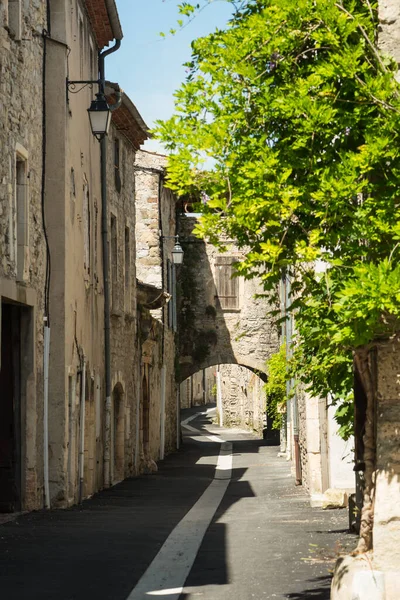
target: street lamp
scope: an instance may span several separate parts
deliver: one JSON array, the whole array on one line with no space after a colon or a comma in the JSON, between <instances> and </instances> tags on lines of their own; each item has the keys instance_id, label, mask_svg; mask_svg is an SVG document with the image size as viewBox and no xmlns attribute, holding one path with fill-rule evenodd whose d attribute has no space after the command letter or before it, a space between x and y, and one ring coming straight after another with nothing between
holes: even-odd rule
<instances>
[{"instance_id":1,"label":"street lamp","mask_svg":"<svg viewBox=\"0 0 400 600\"><path fill-rule=\"evenodd\" d=\"M184 252L179 242L179 238L180 237L176 236L176 242L174 247L172 251L172 261L175 265L180 264L182 264L183 260Z\"/></svg>"},{"instance_id":2,"label":"street lamp","mask_svg":"<svg viewBox=\"0 0 400 600\"><path fill-rule=\"evenodd\" d=\"M91 105L88 111L92 133L100 142L108 133L111 121L111 112L120 106L122 95L115 105L110 107L107 102L104 92L104 82L101 80L94 80L72 81L67 79L66 83L67 93L67 104L69 101L69 92L74 94L78 93L88 86L92 87L94 84L98 84L100 90L96 95L96 99L91 101Z\"/></svg>"},{"instance_id":3,"label":"street lamp","mask_svg":"<svg viewBox=\"0 0 400 600\"><path fill-rule=\"evenodd\" d=\"M172 261L174 265L182 264L183 260L184 252L179 242L179 237L178 235L172 236L164 236L160 234L160 239L163 241L169 239L175 239L175 244L172 251Z\"/></svg>"},{"instance_id":4,"label":"street lamp","mask_svg":"<svg viewBox=\"0 0 400 600\"><path fill-rule=\"evenodd\" d=\"M92 100L91 105L88 111L92 133L100 141L108 133L111 121L111 111L103 93L96 93L96 100Z\"/></svg>"}]
</instances>

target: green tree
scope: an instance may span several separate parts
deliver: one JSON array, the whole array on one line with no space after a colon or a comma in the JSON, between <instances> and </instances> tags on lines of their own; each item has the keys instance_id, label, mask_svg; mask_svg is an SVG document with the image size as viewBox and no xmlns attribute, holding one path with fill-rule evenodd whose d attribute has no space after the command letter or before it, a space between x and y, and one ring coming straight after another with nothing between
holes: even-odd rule
<instances>
[{"instance_id":1,"label":"green tree","mask_svg":"<svg viewBox=\"0 0 400 600\"><path fill-rule=\"evenodd\" d=\"M295 376L317 394L329 395L337 402L351 398L353 361L363 383L369 406L365 438L365 490L359 550L368 550L371 545L373 509L373 475L375 455L373 412L374 392L370 369L370 348L379 340L397 332L400 309L399 237L400 233L400 198L398 191L400 168L400 112L399 87L394 76L397 67L391 59L380 54L377 45L377 1L363 0L249 0L240 4L226 28L193 42L193 52L186 81L176 93L176 112L170 120L158 123L157 134L171 152L169 163L169 186L178 193L207 198L197 233L220 245L225 236L235 239L240 246L248 249L246 259L236 267L244 277L261 276L267 290L276 289L283 272L291 275L297 332L292 365Z\"/></svg>"},{"instance_id":2,"label":"green tree","mask_svg":"<svg viewBox=\"0 0 400 600\"><path fill-rule=\"evenodd\" d=\"M279 351L271 356L267 363L268 382L265 384L266 400L266 405L267 413L271 420L272 425L272 429L281 429L283 421L283 414L286 408L287 394L286 390L288 377L287 372L286 345L282 344Z\"/></svg>"}]
</instances>

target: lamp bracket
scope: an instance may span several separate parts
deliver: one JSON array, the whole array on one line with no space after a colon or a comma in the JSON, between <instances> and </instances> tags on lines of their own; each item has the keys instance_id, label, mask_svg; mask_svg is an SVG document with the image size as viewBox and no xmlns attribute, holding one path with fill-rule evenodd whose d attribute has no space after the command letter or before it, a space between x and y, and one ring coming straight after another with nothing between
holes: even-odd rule
<instances>
[{"instance_id":1,"label":"lamp bracket","mask_svg":"<svg viewBox=\"0 0 400 600\"><path fill-rule=\"evenodd\" d=\"M68 80L68 77L66 80L66 94L67 104L69 104L69 93L75 94L78 93L87 87L92 89L94 84L101 85L102 81L100 80ZM79 88L78 90L78 86L80 86Z\"/></svg>"}]
</instances>

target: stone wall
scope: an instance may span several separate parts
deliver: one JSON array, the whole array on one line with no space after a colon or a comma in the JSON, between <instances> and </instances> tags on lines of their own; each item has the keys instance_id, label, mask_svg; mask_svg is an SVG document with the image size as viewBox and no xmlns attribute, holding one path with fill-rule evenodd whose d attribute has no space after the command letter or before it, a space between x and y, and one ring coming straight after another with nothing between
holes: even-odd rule
<instances>
[{"instance_id":1,"label":"stone wall","mask_svg":"<svg viewBox=\"0 0 400 600\"><path fill-rule=\"evenodd\" d=\"M217 368L220 374L221 380L222 412L222 424L226 427L242 427L253 431L257 433L261 436L266 425L266 401L265 392L263 388L263 382L260 377L248 369L239 365L219 365Z\"/></svg>"},{"instance_id":2,"label":"stone wall","mask_svg":"<svg viewBox=\"0 0 400 600\"><path fill-rule=\"evenodd\" d=\"M373 531L374 549L374 562L378 568L388 571L400 571L400 510L398 500L400 496L400 452L399 448L400 416L400 371L399 366L400 344L397 340L379 346L377 353L377 407L376 411L377 423L376 483L374 525Z\"/></svg>"},{"instance_id":3,"label":"stone wall","mask_svg":"<svg viewBox=\"0 0 400 600\"><path fill-rule=\"evenodd\" d=\"M136 271L135 256L136 252L135 231L136 220L135 201L135 172L134 168L135 150L128 140L112 126L108 138L108 153L107 176L110 259L110 270L109 279L111 286L111 368L112 372L111 445L111 481L115 482L135 474L136 455L136 428L139 417L137 408L137 398L140 375L138 327L136 301ZM115 164L115 152L119 152L119 169Z\"/></svg>"},{"instance_id":4,"label":"stone wall","mask_svg":"<svg viewBox=\"0 0 400 600\"><path fill-rule=\"evenodd\" d=\"M307 396L304 392L301 385L298 385L296 392L297 396L298 408L299 439L300 455L302 474L302 485L310 494L310 476L308 455L307 432Z\"/></svg>"},{"instance_id":5,"label":"stone wall","mask_svg":"<svg viewBox=\"0 0 400 600\"><path fill-rule=\"evenodd\" d=\"M22 429L24 433L21 442L22 484L20 509L28 510L41 508L43 500L42 488L43 472L41 456L43 421L43 329L45 273L45 244L41 214L42 172L42 82L43 42L41 32L46 26L45 1L34 0L28 3L22 3L21 14L7 9L8 3L0 2L0 145L2 149L0 157L0 295L3 302L18 302L22 320L22 359L24 367L21 372Z\"/></svg>"},{"instance_id":6,"label":"stone wall","mask_svg":"<svg viewBox=\"0 0 400 600\"><path fill-rule=\"evenodd\" d=\"M61 2L54 2L51 14L51 32L58 40L47 40L46 71L49 83L46 87L46 125L47 129L46 166L46 211L52 267L50 286L50 310L52 322L49 389L50 397L49 418L50 493L53 507L67 506L103 487L103 421L105 401L104 367L104 288L102 264L100 146L91 131L87 111L95 91L87 87L76 94L68 92L68 103L59 102L61 97L65 97L67 76L70 80L93 79L97 74L97 48L93 28L81 3L74 0L68 8ZM80 472L78 457L82 449L80 444L83 416L85 417L84 456L84 474ZM86 385L84 390L84 369L86 378Z\"/></svg>"},{"instance_id":7,"label":"stone wall","mask_svg":"<svg viewBox=\"0 0 400 600\"><path fill-rule=\"evenodd\" d=\"M179 272L178 283L180 290L179 322L180 340L180 373L178 378L182 381L192 374L209 366L220 364L241 364L257 371L265 372L267 358L279 348L279 332L271 317L267 314L276 301L276 296L271 296L271 306L265 299L255 298L256 294L262 292L261 284L257 279L247 280L240 278L235 282L235 307L224 308L217 293L217 278L224 269L223 261L229 256L232 261L239 260L243 253L230 243L225 254L221 254L214 246L194 237L192 232L197 219L189 215L182 215L179 224L180 239L185 255Z\"/></svg>"},{"instance_id":8,"label":"stone wall","mask_svg":"<svg viewBox=\"0 0 400 600\"><path fill-rule=\"evenodd\" d=\"M199 372L188 378L180 384L180 404L181 408L189 408L193 406L199 406L216 402L216 367L210 367Z\"/></svg>"},{"instance_id":9,"label":"stone wall","mask_svg":"<svg viewBox=\"0 0 400 600\"><path fill-rule=\"evenodd\" d=\"M170 303L174 301L176 295L168 276L172 259L171 252L175 242L176 226L176 201L174 196L163 184L165 172L166 158L157 154L140 151L136 155L135 163L136 179L135 189L136 215L136 264L138 280L159 289L160 294L167 292L171 296ZM165 453L176 449L177 441L177 387L175 381L175 329L172 322L169 304L150 312L157 323L157 332L156 347L153 351L151 364L149 364L150 396L152 414L150 455L153 461L163 458Z\"/></svg>"}]
</instances>

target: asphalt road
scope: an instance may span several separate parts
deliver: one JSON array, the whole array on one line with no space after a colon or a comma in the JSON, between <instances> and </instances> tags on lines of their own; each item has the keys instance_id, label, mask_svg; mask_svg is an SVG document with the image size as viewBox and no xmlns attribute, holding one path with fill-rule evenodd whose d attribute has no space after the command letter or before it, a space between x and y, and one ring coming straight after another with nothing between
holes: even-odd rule
<instances>
[{"instance_id":1,"label":"asphalt road","mask_svg":"<svg viewBox=\"0 0 400 600\"><path fill-rule=\"evenodd\" d=\"M304 491L294 486L288 463L277 455L277 448L268 446L250 434L235 430L222 430L214 425L210 415L202 415L183 426L184 442L181 451L166 458L160 465L157 473L127 480L72 509L32 513L0 526L0 599L6 600L134 600L159 597L165 600L259 600L263 599L324 600L329 598L330 572L338 553L355 545L354 537L346 533L347 511L325 511L310 508ZM193 416L192 411L182 417Z\"/></svg>"}]
</instances>

